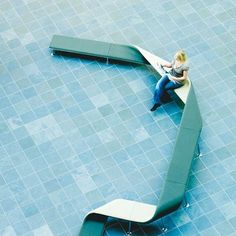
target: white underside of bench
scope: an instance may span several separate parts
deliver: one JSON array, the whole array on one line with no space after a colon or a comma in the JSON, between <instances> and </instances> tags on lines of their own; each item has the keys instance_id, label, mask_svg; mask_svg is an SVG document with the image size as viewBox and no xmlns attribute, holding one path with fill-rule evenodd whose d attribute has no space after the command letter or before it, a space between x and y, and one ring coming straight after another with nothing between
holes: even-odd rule
<instances>
[{"instance_id":1,"label":"white underside of bench","mask_svg":"<svg viewBox=\"0 0 236 236\"><path fill-rule=\"evenodd\" d=\"M154 216L157 206L153 205L129 200L121 199L116 199L90 212L89 214L94 213L104 215L115 218L124 220L136 222L140 223L144 223L150 220Z\"/></svg>"}]
</instances>

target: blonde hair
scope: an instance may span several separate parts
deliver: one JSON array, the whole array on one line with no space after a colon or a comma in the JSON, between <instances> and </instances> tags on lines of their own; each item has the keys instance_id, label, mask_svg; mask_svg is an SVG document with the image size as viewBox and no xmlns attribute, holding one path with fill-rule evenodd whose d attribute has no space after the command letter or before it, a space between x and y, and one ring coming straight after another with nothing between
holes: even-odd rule
<instances>
[{"instance_id":1,"label":"blonde hair","mask_svg":"<svg viewBox=\"0 0 236 236\"><path fill-rule=\"evenodd\" d=\"M181 62L186 62L187 60L187 55L184 50L180 50L178 51L177 51L175 55L175 59Z\"/></svg>"}]
</instances>

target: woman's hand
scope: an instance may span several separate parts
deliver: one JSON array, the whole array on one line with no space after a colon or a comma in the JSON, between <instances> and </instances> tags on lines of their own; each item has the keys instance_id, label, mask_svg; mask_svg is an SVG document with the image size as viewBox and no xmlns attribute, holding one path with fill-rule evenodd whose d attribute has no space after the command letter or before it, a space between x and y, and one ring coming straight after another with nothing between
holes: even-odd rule
<instances>
[{"instance_id":1,"label":"woman's hand","mask_svg":"<svg viewBox=\"0 0 236 236\"><path fill-rule=\"evenodd\" d=\"M176 82L177 81L176 77L169 75L169 80L172 80L170 81Z\"/></svg>"},{"instance_id":2,"label":"woman's hand","mask_svg":"<svg viewBox=\"0 0 236 236\"><path fill-rule=\"evenodd\" d=\"M157 61L156 64L159 68L160 67L172 68L172 64L170 63L166 64L162 64Z\"/></svg>"},{"instance_id":3,"label":"woman's hand","mask_svg":"<svg viewBox=\"0 0 236 236\"><path fill-rule=\"evenodd\" d=\"M179 77L169 76L169 79L173 81L178 81L176 82L180 81L183 81L187 79L188 73L189 72L185 71L183 73L183 77Z\"/></svg>"}]
</instances>

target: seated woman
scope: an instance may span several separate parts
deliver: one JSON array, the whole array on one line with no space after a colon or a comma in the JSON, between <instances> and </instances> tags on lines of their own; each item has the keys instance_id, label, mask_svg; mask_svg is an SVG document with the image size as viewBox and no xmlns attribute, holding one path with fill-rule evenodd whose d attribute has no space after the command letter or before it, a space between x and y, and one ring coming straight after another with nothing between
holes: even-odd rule
<instances>
[{"instance_id":1,"label":"seated woman","mask_svg":"<svg viewBox=\"0 0 236 236\"><path fill-rule=\"evenodd\" d=\"M158 82L157 82L154 94L154 104L150 111L154 111L163 103L165 99L168 95L167 91L175 89L180 87L184 85L184 83L188 76L188 72L189 68L187 61L187 57L186 53L182 50L180 50L175 54L174 59L171 64L160 65L157 63L160 67L164 67L171 68L169 72L164 74Z\"/></svg>"}]
</instances>

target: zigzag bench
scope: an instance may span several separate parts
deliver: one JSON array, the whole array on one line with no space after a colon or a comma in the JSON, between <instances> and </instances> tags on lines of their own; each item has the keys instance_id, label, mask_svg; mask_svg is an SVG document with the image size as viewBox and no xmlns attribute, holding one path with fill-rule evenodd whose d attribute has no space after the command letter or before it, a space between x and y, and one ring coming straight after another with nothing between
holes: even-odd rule
<instances>
[{"instance_id":1,"label":"zigzag bench","mask_svg":"<svg viewBox=\"0 0 236 236\"><path fill-rule=\"evenodd\" d=\"M184 108L177 137L174 147L171 161L168 169L164 186L157 205L153 205L124 199L117 199L106 204L88 213L83 222L79 236L102 236L104 232L106 222L108 217L113 217L119 219L142 224L150 223L176 210L180 206L183 201L193 158L197 155L198 149L198 140L202 126L202 121L194 90L194 89L189 79L186 84L180 88L175 90L175 92L184 104ZM96 57L100 57L108 59L112 59L134 63L150 65L160 74L164 73L155 65L158 60L160 64L166 61L137 46L120 45L95 41L87 40L55 35L51 41L50 48L55 51L67 52Z\"/></svg>"}]
</instances>

